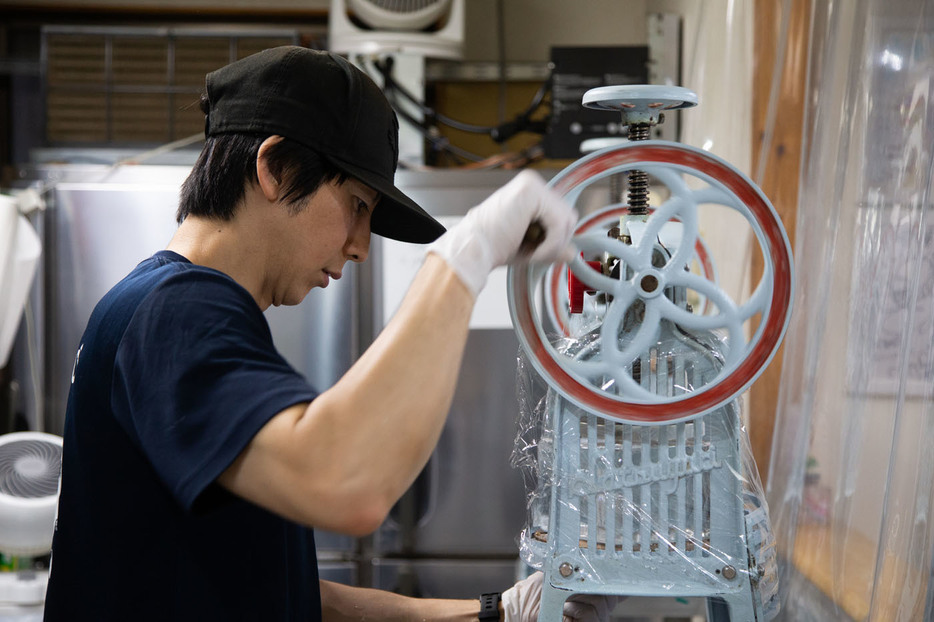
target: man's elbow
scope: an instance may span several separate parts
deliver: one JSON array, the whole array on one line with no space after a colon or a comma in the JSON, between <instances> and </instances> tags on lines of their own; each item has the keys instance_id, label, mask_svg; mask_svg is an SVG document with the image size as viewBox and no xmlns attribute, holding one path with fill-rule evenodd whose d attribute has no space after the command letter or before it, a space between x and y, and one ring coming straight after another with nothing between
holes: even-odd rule
<instances>
[{"instance_id":1,"label":"man's elbow","mask_svg":"<svg viewBox=\"0 0 934 622\"><path fill-rule=\"evenodd\" d=\"M318 496L319 502L310 503L304 513L307 517L306 522L314 527L355 537L367 536L375 532L386 519L395 501L381 491L355 491L345 490L333 495Z\"/></svg>"},{"instance_id":2,"label":"man's elbow","mask_svg":"<svg viewBox=\"0 0 934 622\"><path fill-rule=\"evenodd\" d=\"M373 507L358 507L352 512L348 516L345 521L346 527L343 531L348 535L356 537L362 537L370 535L378 529L383 523L388 515L389 509L373 504Z\"/></svg>"}]
</instances>

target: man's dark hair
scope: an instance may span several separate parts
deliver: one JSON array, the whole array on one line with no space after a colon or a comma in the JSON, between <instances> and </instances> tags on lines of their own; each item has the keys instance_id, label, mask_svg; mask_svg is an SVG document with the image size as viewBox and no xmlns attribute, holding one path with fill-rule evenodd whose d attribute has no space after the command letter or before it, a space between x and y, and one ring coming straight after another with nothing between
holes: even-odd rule
<instances>
[{"instance_id":1,"label":"man's dark hair","mask_svg":"<svg viewBox=\"0 0 934 622\"><path fill-rule=\"evenodd\" d=\"M256 172L256 161L259 149L268 136L253 134L224 134L208 137L196 163L182 186L176 218L180 224L189 214L222 220L231 220L237 205L243 198L248 184L258 183ZM267 166L274 177L279 181L283 191L281 200L288 204L291 213L297 213L304 208L306 199L323 184L335 180L342 184L349 176L317 152L284 137L266 151ZM201 107L206 115L210 111L206 96L202 96Z\"/></svg>"}]
</instances>

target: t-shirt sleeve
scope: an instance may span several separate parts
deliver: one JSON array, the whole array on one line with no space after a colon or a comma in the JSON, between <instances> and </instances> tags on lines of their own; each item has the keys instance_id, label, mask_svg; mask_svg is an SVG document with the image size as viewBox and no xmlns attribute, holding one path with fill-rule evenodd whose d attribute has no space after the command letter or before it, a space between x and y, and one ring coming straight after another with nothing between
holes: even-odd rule
<instances>
[{"instance_id":1,"label":"t-shirt sleeve","mask_svg":"<svg viewBox=\"0 0 934 622\"><path fill-rule=\"evenodd\" d=\"M118 421L149 460L160 478L183 508L190 510L196 499L226 469L272 416L295 404L311 401L318 395L275 349L266 319L247 291L223 275L207 271L187 271L164 280L139 306L120 342L114 368L112 405Z\"/></svg>"}]
</instances>

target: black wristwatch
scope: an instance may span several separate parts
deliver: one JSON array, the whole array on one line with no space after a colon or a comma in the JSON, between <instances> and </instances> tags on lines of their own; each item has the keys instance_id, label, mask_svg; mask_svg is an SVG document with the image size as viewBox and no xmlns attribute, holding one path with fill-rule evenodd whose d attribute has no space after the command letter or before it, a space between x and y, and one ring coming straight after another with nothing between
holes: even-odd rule
<instances>
[{"instance_id":1,"label":"black wristwatch","mask_svg":"<svg viewBox=\"0 0 934 622\"><path fill-rule=\"evenodd\" d=\"M494 593L485 593L481 595L479 600L481 605L478 620L500 620L499 604L501 601L501 593L496 592Z\"/></svg>"}]
</instances>

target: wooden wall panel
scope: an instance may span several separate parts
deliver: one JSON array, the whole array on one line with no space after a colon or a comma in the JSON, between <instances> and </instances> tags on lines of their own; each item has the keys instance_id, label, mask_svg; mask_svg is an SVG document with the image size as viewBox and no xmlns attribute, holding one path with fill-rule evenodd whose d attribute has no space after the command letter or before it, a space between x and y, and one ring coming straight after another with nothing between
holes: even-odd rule
<instances>
[{"instance_id":1,"label":"wooden wall panel","mask_svg":"<svg viewBox=\"0 0 934 622\"><path fill-rule=\"evenodd\" d=\"M782 55L780 48L783 3L772 0L756 0L754 26L753 129L752 171L763 171L762 178L756 180L779 214L794 247L803 128L811 0L791 0L787 34ZM752 416L749 429L752 448L763 483L767 481L782 365L782 350L750 390L749 412ZM774 71L780 71L780 84L776 95L774 123L769 137L768 117ZM757 283L763 270L762 257L754 257L751 273L753 283ZM763 154L762 149L766 139L768 150ZM764 168L760 164L760 157L765 157ZM776 58L781 64L776 68Z\"/></svg>"},{"instance_id":2,"label":"wooden wall panel","mask_svg":"<svg viewBox=\"0 0 934 622\"><path fill-rule=\"evenodd\" d=\"M254 0L0 0L0 9L55 13L59 11L78 11L84 13L157 13L166 15L208 13L216 15L258 14L308 16L326 16L331 0L265 0L261 3Z\"/></svg>"},{"instance_id":3,"label":"wooden wall panel","mask_svg":"<svg viewBox=\"0 0 934 622\"><path fill-rule=\"evenodd\" d=\"M251 33L248 29L214 29L197 32L192 30L156 28L147 29L89 28L73 31L63 28L46 34L46 140L53 146L74 145L165 143L202 133L204 118L198 105L206 73L231 61L268 47L298 42L299 33L290 29L277 29L278 37L268 28Z\"/></svg>"}]
</instances>

